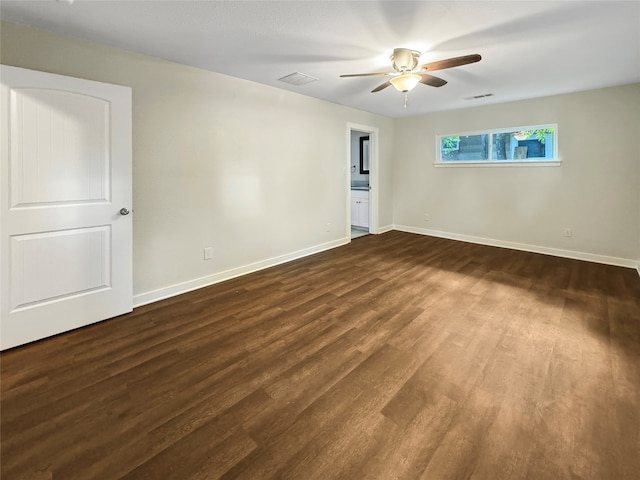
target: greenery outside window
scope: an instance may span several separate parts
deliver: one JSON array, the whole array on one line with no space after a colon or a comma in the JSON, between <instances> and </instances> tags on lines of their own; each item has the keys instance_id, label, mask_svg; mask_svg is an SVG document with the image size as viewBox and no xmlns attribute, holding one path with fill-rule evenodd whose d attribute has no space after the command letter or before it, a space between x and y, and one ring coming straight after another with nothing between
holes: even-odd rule
<instances>
[{"instance_id":1,"label":"greenery outside window","mask_svg":"<svg viewBox=\"0 0 640 480\"><path fill-rule=\"evenodd\" d=\"M436 139L436 166L451 165L489 165L493 166L504 165L560 165L557 151L557 124L538 125L495 129L482 131L461 133L452 135L438 135Z\"/></svg>"}]
</instances>

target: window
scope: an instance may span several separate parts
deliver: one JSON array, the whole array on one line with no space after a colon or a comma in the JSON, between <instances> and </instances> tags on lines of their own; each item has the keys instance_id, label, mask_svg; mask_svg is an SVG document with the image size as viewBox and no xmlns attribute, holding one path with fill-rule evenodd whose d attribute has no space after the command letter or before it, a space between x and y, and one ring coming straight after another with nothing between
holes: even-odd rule
<instances>
[{"instance_id":1,"label":"window","mask_svg":"<svg viewBox=\"0 0 640 480\"><path fill-rule=\"evenodd\" d=\"M557 154L557 125L553 124L495 129L478 132L470 132L453 135L437 135L437 146L436 165L463 165L467 164L500 165L528 164L545 165L560 164Z\"/></svg>"}]
</instances>

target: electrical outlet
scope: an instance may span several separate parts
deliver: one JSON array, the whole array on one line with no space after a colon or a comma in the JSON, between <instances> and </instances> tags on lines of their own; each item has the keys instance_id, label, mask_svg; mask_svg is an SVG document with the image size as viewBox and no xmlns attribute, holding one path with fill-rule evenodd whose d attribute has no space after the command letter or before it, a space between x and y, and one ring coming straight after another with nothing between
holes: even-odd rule
<instances>
[{"instance_id":1,"label":"electrical outlet","mask_svg":"<svg viewBox=\"0 0 640 480\"><path fill-rule=\"evenodd\" d=\"M211 260L212 258L212 247L205 247L204 250L204 260Z\"/></svg>"},{"instance_id":2,"label":"electrical outlet","mask_svg":"<svg viewBox=\"0 0 640 480\"><path fill-rule=\"evenodd\" d=\"M424 216L424 220L427 224L430 220L430 215L427 213L425 213Z\"/></svg>"},{"instance_id":3,"label":"electrical outlet","mask_svg":"<svg viewBox=\"0 0 640 480\"><path fill-rule=\"evenodd\" d=\"M564 229L564 236L567 237L572 237L572 229L567 227L565 228Z\"/></svg>"}]
</instances>

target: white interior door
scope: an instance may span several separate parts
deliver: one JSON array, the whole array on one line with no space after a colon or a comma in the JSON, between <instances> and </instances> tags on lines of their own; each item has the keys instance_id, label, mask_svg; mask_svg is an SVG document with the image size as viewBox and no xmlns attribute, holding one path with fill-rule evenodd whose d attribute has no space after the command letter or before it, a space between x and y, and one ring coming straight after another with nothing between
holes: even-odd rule
<instances>
[{"instance_id":1,"label":"white interior door","mask_svg":"<svg viewBox=\"0 0 640 480\"><path fill-rule=\"evenodd\" d=\"M0 243L0 349L6 349L132 311L132 215L126 213L131 209L131 88L12 67L2 65L0 69L1 90Z\"/></svg>"}]
</instances>

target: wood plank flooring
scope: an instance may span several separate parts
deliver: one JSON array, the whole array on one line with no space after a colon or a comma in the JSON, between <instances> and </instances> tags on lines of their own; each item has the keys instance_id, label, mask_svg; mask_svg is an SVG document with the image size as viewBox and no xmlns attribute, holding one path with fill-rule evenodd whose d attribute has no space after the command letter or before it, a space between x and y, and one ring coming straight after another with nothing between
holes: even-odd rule
<instances>
[{"instance_id":1,"label":"wood plank flooring","mask_svg":"<svg viewBox=\"0 0 640 480\"><path fill-rule=\"evenodd\" d=\"M438 479L640 479L640 279L634 270L396 232L358 238L349 245L136 309L133 313L6 352L1 355L1 479Z\"/></svg>"}]
</instances>

